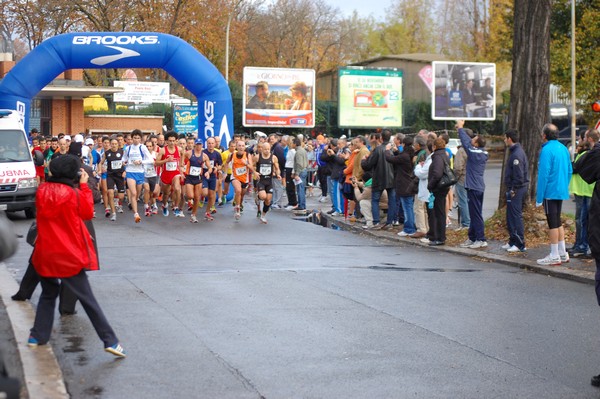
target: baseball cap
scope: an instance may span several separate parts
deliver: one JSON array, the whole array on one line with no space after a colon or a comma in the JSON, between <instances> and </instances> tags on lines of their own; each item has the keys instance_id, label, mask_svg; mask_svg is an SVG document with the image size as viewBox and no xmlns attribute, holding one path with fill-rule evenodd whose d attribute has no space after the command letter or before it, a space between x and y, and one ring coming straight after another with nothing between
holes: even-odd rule
<instances>
[{"instance_id":1,"label":"baseball cap","mask_svg":"<svg viewBox=\"0 0 600 399\"><path fill-rule=\"evenodd\" d=\"M71 136L69 135L65 135L63 138L68 141L71 141Z\"/></svg>"},{"instance_id":2,"label":"baseball cap","mask_svg":"<svg viewBox=\"0 0 600 399\"><path fill-rule=\"evenodd\" d=\"M203 140L199 138L195 140L195 144L203 144Z\"/></svg>"},{"instance_id":3,"label":"baseball cap","mask_svg":"<svg viewBox=\"0 0 600 399\"><path fill-rule=\"evenodd\" d=\"M83 143L84 141L83 135L79 134L76 134L74 138L74 141L77 143Z\"/></svg>"},{"instance_id":4,"label":"baseball cap","mask_svg":"<svg viewBox=\"0 0 600 399\"><path fill-rule=\"evenodd\" d=\"M91 138L87 138L85 141L85 145L92 145L94 144L94 140Z\"/></svg>"},{"instance_id":5,"label":"baseball cap","mask_svg":"<svg viewBox=\"0 0 600 399\"><path fill-rule=\"evenodd\" d=\"M264 132L260 131L256 131L255 134L256 137L267 137L267 136Z\"/></svg>"}]
</instances>

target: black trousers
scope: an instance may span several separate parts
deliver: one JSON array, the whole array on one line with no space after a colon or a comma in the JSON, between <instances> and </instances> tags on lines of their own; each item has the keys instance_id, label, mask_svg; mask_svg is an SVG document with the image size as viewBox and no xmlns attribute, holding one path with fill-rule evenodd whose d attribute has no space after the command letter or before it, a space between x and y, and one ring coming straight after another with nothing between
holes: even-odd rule
<instances>
[{"instance_id":1,"label":"black trousers","mask_svg":"<svg viewBox=\"0 0 600 399\"><path fill-rule=\"evenodd\" d=\"M286 188L286 192L288 200L288 204L294 206L298 204L296 192L296 187L292 178L292 168L285 168Z\"/></svg>"},{"instance_id":2,"label":"black trousers","mask_svg":"<svg viewBox=\"0 0 600 399\"><path fill-rule=\"evenodd\" d=\"M446 211L445 207L446 203L446 197L448 193L448 190L441 190L443 191L434 192L434 205L432 215L433 213L433 220L430 219L430 224L433 235L433 240L438 241L445 242L446 238Z\"/></svg>"},{"instance_id":3,"label":"black trousers","mask_svg":"<svg viewBox=\"0 0 600 399\"><path fill-rule=\"evenodd\" d=\"M78 275L66 278L62 278L62 284L69 288L80 302L98 335L105 347L113 346L119 342L112 328L109 324L92 291L86 273L83 269ZM42 292L38 304L33 328L31 330L31 335L38 340L40 344L44 344L49 341L52 329L54 318L56 300L59 295L60 287L59 279L53 278L40 277L40 281L42 286Z\"/></svg>"},{"instance_id":4,"label":"black trousers","mask_svg":"<svg viewBox=\"0 0 600 399\"><path fill-rule=\"evenodd\" d=\"M31 299L32 296L40 280L40 278L35 269L32 263L32 254L29 259L28 266L19 287L19 290L16 295L25 299ZM61 284L59 292L59 312L62 314L70 314L75 313L77 298L73 292L65 285Z\"/></svg>"},{"instance_id":5,"label":"black trousers","mask_svg":"<svg viewBox=\"0 0 600 399\"><path fill-rule=\"evenodd\" d=\"M328 196L328 188L327 179L328 175L324 173L324 167L319 166L317 170L317 178L319 182L321 188L322 194L324 197Z\"/></svg>"}]
</instances>

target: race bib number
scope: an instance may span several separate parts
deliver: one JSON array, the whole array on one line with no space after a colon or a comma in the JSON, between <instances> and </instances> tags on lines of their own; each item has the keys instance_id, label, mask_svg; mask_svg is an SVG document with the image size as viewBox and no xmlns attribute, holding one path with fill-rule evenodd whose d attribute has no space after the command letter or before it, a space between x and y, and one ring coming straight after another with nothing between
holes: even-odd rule
<instances>
[{"instance_id":1,"label":"race bib number","mask_svg":"<svg viewBox=\"0 0 600 399\"><path fill-rule=\"evenodd\" d=\"M114 160L116 161L111 161L111 167L113 170L120 169L122 168L122 164L123 164L121 160Z\"/></svg>"},{"instance_id":2,"label":"race bib number","mask_svg":"<svg viewBox=\"0 0 600 399\"><path fill-rule=\"evenodd\" d=\"M214 168L215 162L214 164L214 160L210 160L210 162L209 163L211 168Z\"/></svg>"},{"instance_id":3,"label":"race bib number","mask_svg":"<svg viewBox=\"0 0 600 399\"><path fill-rule=\"evenodd\" d=\"M263 176L271 176L272 172L272 166L270 165L266 165L262 164L264 165L260 165L260 168L259 173Z\"/></svg>"},{"instance_id":4,"label":"race bib number","mask_svg":"<svg viewBox=\"0 0 600 399\"><path fill-rule=\"evenodd\" d=\"M235 169L236 175L239 176L245 175L247 172L247 168L245 167L239 167Z\"/></svg>"},{"instance_id":5,"label":"race bib number","mask_svg":"<svg viewBox=\"0 0 600 399\"><path fill-rule=\"evenodd\" d=\"M145 165L145 177L153 177L157 176L157 173L155 167L152 165Z\"/></svg>"},{"instance_id":6,"label":"race bib number","mask_svg":"<svg viewBox=\"0 0 600 399\"><path fill-rule=\"evenodd\" d=\"M165 166L165 170L168 171L176 171L178 166L178 163L176 162L167 162Z\"/></svg>"},{"instance_id":7,"label":"race bib number","mask_svg":"<svg viewBox=\"0 0 600 399\"><path fill-rule=\"evenodd\" d=\"M191 166L189 171L189 175L194 176L199 176L201 173L202 168L195 166Z\"/></svg>"}]
</instances>

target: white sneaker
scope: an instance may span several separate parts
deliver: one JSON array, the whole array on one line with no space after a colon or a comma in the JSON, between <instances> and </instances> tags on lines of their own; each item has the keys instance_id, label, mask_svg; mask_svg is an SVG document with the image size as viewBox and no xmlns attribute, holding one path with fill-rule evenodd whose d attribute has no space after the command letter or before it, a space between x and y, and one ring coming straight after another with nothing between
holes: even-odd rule
<instances>
[{"instance_id":1,"label":"white sneaker","mask_svg":"<svg viewBox=\"0 0 600 399\"><path fill-rule=\"evenodd\" d=\"M124 211L123 212L123 207L121 205L117 205L116 208L117 213L123 213Z\"/></svg>"},{"instance_id":2,"label":"white sneaker","mask_svg":"<svg viewBox=\"0 0 600 399\"><path fill-rule=\"evenodd\" d=\"M289 205L285 207L285 210L292 210L296 207L295 206Z\"/></svg>"},{"instance_id":3,"label":"white sneaker","mask_svg":"<svg viewBox=\"0 0 600 399\"><path fill-rule=\"evenodd\" d=\"M267 220L265 216L261 216L260 218L260 222L264 224L267 224Z\"/></svg>"},{"instance_id":4,"label":"white sneaker","mask_svg":"<svg viewBox=\"0 0 600 399\"><path fill-rule=\"evenodd\" d=\"M281 206L277 204L274 204L270 207L273 209L281 209Z\"/></svg>"},{"instance_id":5,"label":"white sneaker","mask_svg":"<svg viewBox=\"0 0 600 399\"><path fill-rule=\"evenodd\" d=\"M112 213L112 216L110 217L110 221L116 221L117 219L116 213Z\"/></svg>"},{"instance_id":6,"label":"white sneaker","mask_svg":"<svg viewBox=\"0 0 600 399\"><path fill-rule=\"evenodd\" d=\"M507 249L507 252L512 253L524 252L525 250L526 249L521 250L521 249L514 245Z\"/></svg>"},{"instance_id":7,"label":"white sneaker","mask_svg":"<svg viewBox=\"0 0 600 399\"><path fill-rule=\"evenodd\" d=\"M361 227L364 229L371 229L373 227L373 223L368 223L364 225Z\"/></svg>"},{"instance_id":8,"label":"white sneaker","mask_svg":"<svg viewBox=\"0 0 600 399\"><path fill-rule=\"evenodd\" d=\"M329 215L333 217L337 216L341 215L341 214L335 211Z\"/></svg>"},{"instance_id":9,"label":"white sneaker","mask_svg":"<svg viewBox=\"0 0 600 399\"><path fill-rule=\"evenodd\" d=\"M565 254L564 255L560 255L561 264L562 263L569 263L570 259L569 254L565 252Z\"/></svg>"},{"instance_id":10,"label":"white sneaker","mask_svg":"<svg viewBox=\"0 0 600 399\"><path fill-rule=\"evenodd\" d=\"M474 249L484 248L488 246L487 242L486 241L482 241L476 240L474 243L467 247L467 248Z\"/></svg>"},{"instance_id":11,"label":"white sneaker","mask_svg":"<svg viewBox=\"0 0 600 399\"><path fill-rule=\"evenodd\" d=\"M190 222L193 223L198 223L198 221L197 216L192 214L190 218Z\"/></svg>"},{"instance_id":12,"label":"white sneaker","mask_svg":"<svg viewBox=\"0 0 600 399\"><path fill-rule=\"evenodd\" d=\"M459 245L461 248L465 248L469 247L474 244L474 241L472 241L469 239L468 239Z\"/></svg>"},{"instance_id":13,"label":"white sneaker","mask_svg":"<svg viewBox=\"0 0 600 399\"><path fill-rule=\"evenodd\" d=\"M554 257L550 254L545 257L546 258L539 259L537 260L537 264L542 265L560 265L562 264L561 257L559 256Z\"/></svg>"},{"instance_id":14,"label":"white sneaker","mask_svg":"<svg viewBox=\"0 0 600 399\"><path fill-rule=\"evenodd\" d=\"M507 243L503 245L502 244L501 249L505 250L509 250L510 248L515 247L514 245L512 246L508 243Z\"/></svg>"},{"instance_id":15,"label":"white sneaker","mask_svg":"<svg viewBox=\"0 0 600 399\"><path fill-rule=\"evenodd\" d=\"M327 201L327 197L322 196L319 198L319 202L322 203L326 202Z\"/></svg>"},{"instance_id":16,"label":"white sneaker","mask_svg":"<svg viewBox=\"0 0 600 399\"><path fill-rule=\"evenodd\" d=\"M400 231L400 232L396 234L401 237L406 237L410 235L411 234L404 232L406 231Z\"/></svg>"},{"instance_id":17,"label":"white sneaker","mask_svg":"<svg viewBox=\"0 0 600 399\"><path fill-rule=\"evenodd\" d=\"M431 243L430 242L430 240L426 237L423 238L422 239L421 237L420 242L427 244Z\"/></svg>"}]
</instances>

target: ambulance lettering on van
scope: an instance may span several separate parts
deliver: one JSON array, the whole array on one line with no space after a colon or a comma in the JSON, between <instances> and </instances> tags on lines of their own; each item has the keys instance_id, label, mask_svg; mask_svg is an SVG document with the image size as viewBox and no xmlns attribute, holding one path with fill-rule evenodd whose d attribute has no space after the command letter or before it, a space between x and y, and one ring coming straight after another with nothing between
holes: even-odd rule
<instances>
[{"instance_id":1,"label":"ambulance lettering on van","mask_svg":"<svg viewBox=\"0 0 600 399\"><path fill-rule=\"evenodd\" d=\"M0 210L11 212L18 211L25 211L26 218L35 218L35 196L38 184L36 178L35 167L28 141L27 135L24 130L21 116L18 111L8 110L0 110Z\"/></svg>"}]
</instances>

